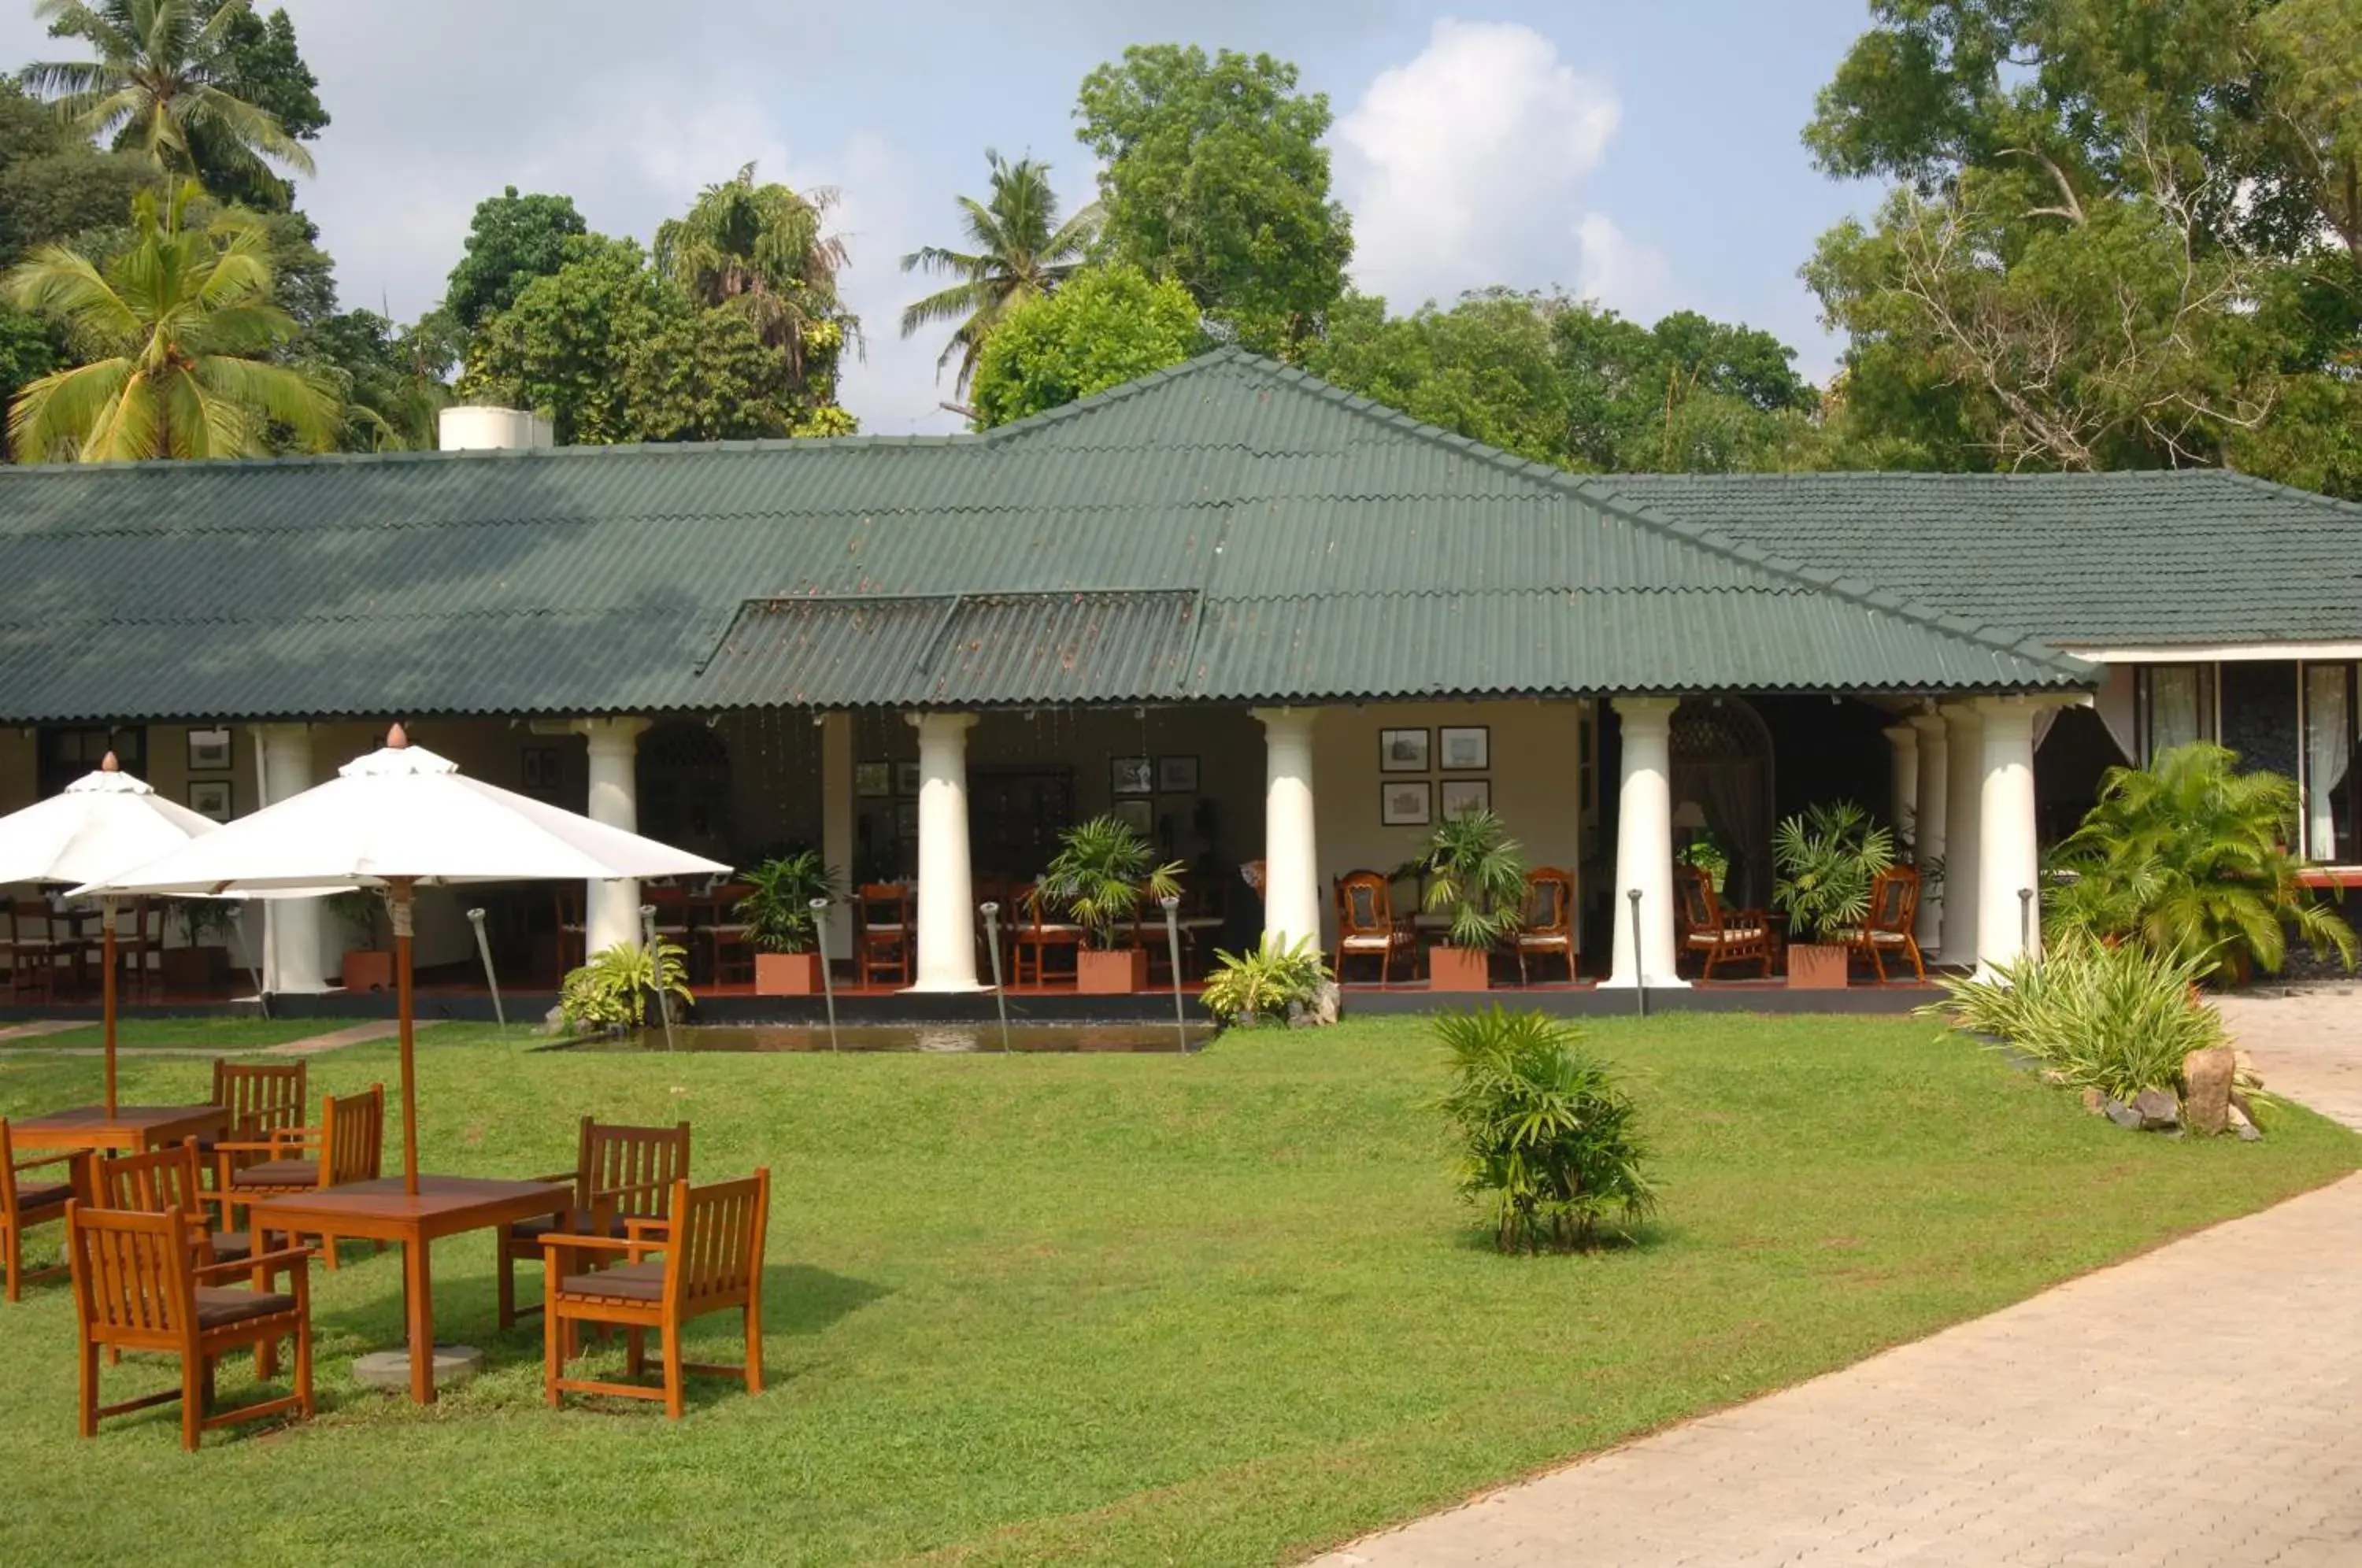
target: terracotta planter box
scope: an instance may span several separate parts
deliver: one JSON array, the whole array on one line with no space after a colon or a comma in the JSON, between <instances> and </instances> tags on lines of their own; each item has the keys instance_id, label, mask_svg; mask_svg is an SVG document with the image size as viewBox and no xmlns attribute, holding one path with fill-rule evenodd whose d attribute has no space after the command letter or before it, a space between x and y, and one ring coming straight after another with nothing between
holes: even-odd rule
<instances>
[{"instance_id":1,"label":"terracotta planter box","mask_svg":"<svg viewBox=\"0 0 2362 1568\"><path fill-rule=\"evenodd\" d=\"M348 951L343 957L341 977L344 988L348 991L390 990L394 985L394 958L392 953L370 950Z\"/></svg>"},{"instance_id":2,"label":"terracotta planter box","mask_svg":"<svg viewBox=\"0 0 2362 1568\"><path fill-rule=\"evenodd\" d=\"M1146 988L1146 953L1138 949L1102 951L1087 948L1078 949L1076 960L1076 991L1083 994L1115 995L1137 993Z\"/></svg>"},{"instance_id":3,"label":"terracotta planter box","mask_svg":"<svg viewBox=\"0 0 2362 1568\"><path fill-rule=\"evenodd\" d=\"M1484 991L1489 989L1489 953L1480 949L1465 949L1440 944L1429 951L1429 988L1432 991L1457 992Z\"/></svg>"},{"instance_id":4,"label":"terracotta planter box","mask_svg":"<svg viewBox=\"0 0 2362 1568\"><path fill-rule=\"evenodd\" d=\"M161 983L167 989L184 990L201 988L211 984L227 968L227 952L226 947L206 945L177 948L168 947L160 950L160 973Z\"/></svg>"},{"instance_id":5,"label":"terracotta planter box","mask_svg":"<svg viewBox=\"0 0 2362 1568\"><path fill-rule=\"evenodd\" d=\"M1798 944L1786 948L1787 984L1790 988L1816 989L1841 989L1849 987L1849 950L1840 946Z\"/></svg>"},{"instance_id":6,"label":"terracotta planter box","mask_svg":"<svg viewBox=\"0 0 2362 1568\"><path fill-rule=\"evenodd\" d=\"M755 991L761 996L804 996L820 994L823 988L818 953L787 953L759 952L755 955Z\"/></svg>"}]
</instances>

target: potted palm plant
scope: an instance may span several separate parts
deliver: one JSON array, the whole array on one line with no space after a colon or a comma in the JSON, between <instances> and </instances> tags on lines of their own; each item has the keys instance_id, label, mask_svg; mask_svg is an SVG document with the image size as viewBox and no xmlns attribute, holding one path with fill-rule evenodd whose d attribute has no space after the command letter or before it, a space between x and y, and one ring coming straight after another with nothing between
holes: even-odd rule
<instances>
[{"instance_id":1,"label":"potted palm plant","mask_svg":"<svg viewBox=\"0 0 2362 1568\"><path fill-rule=\"evenodd\" d=\"M1526 867L1520 845L1507 836L1503 821L1490 810L1479 808L1449 817L1434 830L1420 865L1427 877L1426 910L1449 915L1449 941L1433 947L1429 955L1429 989L1441 991L1480 991L1489 988L1488 965L1492 949L1519 928L1527 892Z\"/></svg>"},{"instance_id":2,"label":"potted palm plant","mask_svg":"<svg viewBox=\"0 0 2362 1568\"><path fill-rule=\"evenodd\" d=\"M331 896L326 901L328 909L359 936L359 945L344 953L341 961L341 983L347 991L387 990L394 985L394 956L391 947L391 923L382 893L373 889L357 889Z\"/></svg>"},{"instance_id":3,"label":"potted palm plant","mask_svg":"<svg viewBox=\"0 0 2362 1568\"><path fill-rule=\"evenodd\" d=\"M755 950L755 988L757 995L813 995L822 989L822 955L816 949L817 926L812 900L837 898L836 879L819 853L809 849L768 859L744 874L748 892L735 906L735 911L745 923L747 941Z\"/></svg>"},{"instance_id":4,"label":"potted palm plant","mask_svg":"<svg viewBox=\"0 0 2362 1568\"><path fill-rule=\"evenodd\" d=\"M1034 896L1065 911L1085 934L1076 960L1077 991L1089 994L1127 994L1145 988L1146 955L1141 948L1122 944L1143 897L1157 900L1179 894L1181 862L1155 863L1150 843L1121 820L1110 815L1090 819L1064 833L1061 851L1041 875Z\"/></svg>"},{"instance_id":5,"label":"potted palm plant","mask_svg":"<svg viewBox=\"0 0 2362 1568\"><path fill-rule=\"evenodd\" d=\"M1894 863L1895 846L1893 830L1874 823L1863 808L1849 801L1817 805L1780 823L1772 842L1776 873L1772 901L1788 921L1787 984L1795 988L1844 988L1848 984L1849 948L1842 942L1847 933L1860 929L1868 917L1874 878Z\"/></svg>"},{"instance_id":6,"label":"potted palm plant","mask_svg":"<svg viewBox=\"0 0 2362 1568\"><path fill-rule=\"evenodd\" d=\"M237 915L236 905L218 899L184 899L172 902L172 918L182 935L182 946L162 948L159 959L160 983L170 990L195 990L209 985L229 971L229 952L226 942Z\"/></svg>"}]
</instances>

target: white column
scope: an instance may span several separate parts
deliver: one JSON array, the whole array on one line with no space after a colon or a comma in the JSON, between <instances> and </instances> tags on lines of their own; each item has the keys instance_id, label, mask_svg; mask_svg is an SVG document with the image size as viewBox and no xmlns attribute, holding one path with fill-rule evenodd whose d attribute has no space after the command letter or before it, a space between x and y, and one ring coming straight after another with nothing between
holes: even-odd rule
<instances>
[{"instance_id":1,"label":"white column","mask_svg":"<svg viewBox=\"0 0 2362 1568\"><path fill-rule=\"evenodd\" d=\"M855 889L855 806L854 776L855 761L852 715L840 712L822 714L821 724L822 851L826 867L840 879L848 897ZM853 906L842 900L830 910L827 934L828 952L836 959L844 959L850 953Z\"/></svg>"},{"instance_id":2,"label":"white column","mask_svg":"<svg viewBox=\"0 0 2362 1568\"><path fill-rule=\"evenodd\" d=\"M1621 767L1616 878L1611 900L1614 924L1611 975L1606 985L1609 988L1672 988L1687 985L1676 977L1670 778L1670 722L1678 702L1671 698L1617 698L1613 704L1620 722ZM1631 891L1640 892L1639 944L1636 950Z\"/></svg>"},{"instance_id":3,"label":"white column","mask_svg":"<svg viewBox=\"0 0 2362 1568\"><path fill-rule=\"evenodd\" d=\"M1981 718L1974 707L1966 701L1944 704L1939 711L1948 727L1948 760L1946 874L1939 946L1948 963L1973 965L1977 957L1982 767Z\"/></svg>"},{"instance_id":4,"label":"white column","mask_svg":"<svg viewBox=\"0 0 2362 1568\"><path fill-rule=\"evenodd\" d=\"M651 726L648 720L629 717L578 720L573 727L586 738L588 787L587 815L595 821L629 832L637 833L635 758L638 737ZM646 940L639 913L639 891L637 880L590 881L585 886L585 954L591 955L622 944L636 944Z\"/></svg>"},{"instance_id":5,"label":"white column","mask_svg":"<svg viewBox=\"0 0 2362 1568\"><path fill-rule=\"evenodd\" d=\"M1917 864L1924 867L1947 862L1949 750L1947 722L1937 713L1915 714L1909 722L1919 732L1917 796L1915 807L1915 849ZM1948 885L1948 875L1945 881L1924 887L1915 933L1924 953L1934 954L1941 951L1941 914Z\"/></svg>"},{"instance_id":6,"label":"white column","mask_svg":"<svg viewBox=\"0 0 2362 1568\"><path fill-rule=\"evenodd\" d=\"M905 715L919 734L920 765L917 966L913 991L966 992L979 990L965 756L967 731L978 722L975 714L937 712Z\"/></svg>"},{"instance_id":7,"label":"white column","mask_svg":"<svg viewBox=\"0 0 2362 1568\"><path fill-rule=\"evenodd\" d=\"M1920 762L1917 730L1905 722L1884 728L1882 733L1890 745L1890 784L1891 813L1889 818L1900 834L1910 836L1915 833L1915 818Z\"/></svg>"},{"instance_id":8,"label":"white column","mask_svg":"<svg viewBox=\"0 0 2362 1568\"><path fill-rule=\"evenodd\" d=\"M269 958L264 983L269 991L315 993L326 990L335 954L330 950L328 919L324 900L260 900L268 932L264 947ZM310 788L315 783L312 742L308 724L291 723L262 726L260 799L265 805L276 803Z\"/></svg>"},{"instance_id":9,"label":"white column","mask_svg":"<svg viewBox=\"0 0 2362 1568\"><path fill-rule=\"evenodd\" d=\"M2038 851L2033 757L2033 726L2037 706L2030 698L1980 699L1982 725L1981 747L1979 941L1977 952L1980 974L2039 948ZM2037 893L2030 900L2022 896L2022 889Z\"/></svg>"},{"instance_id":10,"label":"white column","mask_svg":"<svg viewBox=\"0 0 2362 1568\"><path fill-rule=\"evenodd\" d=\"M1264 939L1284 948L1308 938L1316 950L1322 944L1321 902L1318 866L1312 737L1318 709L1261 708L1251 711L1265 730L1266 779L1264 852Z\"/></svg>"}]
</instances>

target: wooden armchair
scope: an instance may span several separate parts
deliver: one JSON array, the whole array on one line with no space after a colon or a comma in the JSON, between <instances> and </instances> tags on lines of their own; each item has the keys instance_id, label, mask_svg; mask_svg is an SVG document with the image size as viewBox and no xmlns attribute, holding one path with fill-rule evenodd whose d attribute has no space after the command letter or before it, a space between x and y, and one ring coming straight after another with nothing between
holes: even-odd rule
<instances>
[{"instance_id":1,"label":"wooden armchair","mask_svg":"<svg viewBox=\"0 0 2362 1568\"><path fill-rule=\"evenodd\" d=\"M56 913L45 899L13 900L8 906L10 923L10 992L14 999L38 1003L47 1002L55 998L60 960L72 955L72 944L68 930L69 922Z\"/></svg>"},{"instance_id":2,"label":"wooden armchair","mask_svg":"<svg viewBox=\"0 0 2362 1568\"><path fill-rule=\"evenodd\" d=\"M909 888L901 884L865 884L858 890L855 905L857 949L855 956L857 979L866 986L877 978L887 978L900 986L910 985L914 944Z\"/></svg>"},{"instance_id":3,"label":"wooden armchair","mask_svg":"<svg viewBox=\"0 0 2362 1568\"><path fill-rule=\"evenodd\" d=\"M94 1438L100 1418L181 1400L183 1448L194 1452L205 1430L298 1410L306 1419L315 1413L309 1316L308 1249L297 1247L229 1263L207 1262L204 1238L192 1231L186 1214L132 1212L92 1208L76 1201L67 1208L69 1251L79 1319L81 1432ZM280 1339L292 1337L295 1346L291 1395L212 1415L215 1364L223 1353L246 1347L260 1352ZM182 1366L181 1386L111 1405L99 1404L100 1348L177 1353ZM292 1275L292 1291L281 1293L213 1282L245 1275L256 1265Z\"/></svg>"},{"instance_id":4,"label":"wooden armchair","mask_svg":"<svg viewBox=\"0 0 2362 1568\"><path fill-rule=\"evenodd\" d=\"M17 1160L6 1119L0 1117L0 1253L5 1253L5 1297L11 1303L20 1300L22 1285L63 1275L67 1271L65 1263L29 1273L23 1268L22 1243L27 1229L65 1219L69 1202L83 1194L79 1185L86 1180L85 1154L80 1151L67 1151ZM23 1179L23 1174L52 1165L65 1166L66 1181L37 1183Z\"/></svg>"},{"instance_id":5,"label":"wooden armchair","mask_svg":"<svg viewBox=\"0 0 2362 1568\"><path fill-rule=\"evenodd\" d=\"M233 1220L232 1208L256 1197L294 1194L381 1177L384 1140L384 1088L381 1083L360 1096L324 1097L319 1126L275 1130L267 1141L226 1140L216 1144L217 1198L225 1228ZM332 1271L338 1265L334 1236L322 1236L324 1261ZM257 1163L238 1165L242 1156L260 1154Z\"/></svg>"},{"instance_id":6,"label":"wooden armchair","mask_svg":"<svg viewBox=\"0 0 2362 1568\"><path fill-rule=\"evenodd\" d=\"M1515 941L1521 984L1529 984L1529 961L1551 954L1564 958L1570 985L1575 980L1576 944L1573 923L1573 878L1568 871L1554 867L1539 867L1529 873L1526 906Z\"/></svg>"},{"instance_id":7,"label":"wooden armchair","mask_svg":"<svg viewBox=\"0 0 2362 1568\"><path fill-rule=\"evenodd\" d=\"M545 1216L513 1223L502 1235L498 1265L499 1326L510 1328L521 1315L542 1309L538 1306L516 1307L514 1266L518 1261L535 1262L544 1257L543 1239L554 1232L624 1238L631 1220L668 1219L674 1184L687 1178L690 1170L690 1124L684 1121L670 1128L599 1124L588 1116L580 1121L578 1164L574 1170L543 1176L535 1179L574 1184L574 1209L562 1219Z\"/></svg>"},{"instance_id":8,"label":"wooden armchair","mask_svg":"<svg viewBox=\"0 0 2362 1568\"><path fill-rule=\"evenodd\" d=\"M544 1237L546 1397L554 1408L568 1390L663 1400L669 1418L682 1416L685 1372L744 1377L749 1394L762 1393L761 1291L769 1195L767 1169L758 1168L751 1178L693 1188L685 1180L675 1184L668 1220L631 1220L626 1238L553 1234ZM623 1325L627 1331L627 1375L638 1378L646 1372L645 1333L654 1328L662 1340L663 1387L567 1377L579 1323ZM695 1318L734 1309L742 1318L745 1352L743 1367L688 1363L683 1358L682 1331ZM584 1263L621 1254L625 1261L604 1269L585 1269Z\"/></svg>"},{"instance_id":9,"label":"wooden armchair","mask_svg":"<svg viewBox=\"0 0 2362 1568\"><path fill-rule=\"evenodd\" d=\"M1054 949L1063 949L1078 954L1084 934L1080 925L1049 919L1036 884L1029 884L1018 889L1013 896L1012 982L1019 985L1027 984L1029 952L1031 955L1031 983L1040 987L1047 981L1046 955Z\"/></svg>"},{"instance_id":10,"label":"wooden armchair","mask_svg":"<svg viewBox=\"0 0 2362 1568\"><path fill-rule=\"evenodd\" d=\"M1913 933L1921 889L1920 873L1915 868L1899 865L1875 874L1871 889L1869 908L1861 928L1843 934L1842 943L1852 954L1869 956L1882 983L1887 978L1883 959L1888 954L1909 957L1918 982L1926 982L1925 962Z\"/></svg>"},{"instance_id":11,"label":"wooden armchair","mask_svg":"<svg viewBox=\"0 0 2362 1568\"><path fill-rule=\"evenodd\" d=\"M1708 872L1694 867L1675 867L1674 881L1683 951L1703 955L1702 978L1711 978L1716 963L1759 961L1764 977L1770 977L1778 952L1778 936L1768 911L1760 910L1724 911Z\"/></svg>"},{"instance_id":12,"label":"wooden armchair","mask_svg":"<svg viewBox=\"0 0 2362 1568\"><path fill-rule=\"evenodd\" d=\"M250 1238L243 1233L218 1233L207 1223L205 1205L212 1196L204 1190L201 1177L204 1167L198 1141L192 1137L178 1144L131 1154L98 1158L91 1199L95 1206L111 1210L152 1213L180 1212L190 1221L193 1236L200 1242L204 1264L244 1260L250 1254Z\"/></svg>"},{"instance_id":13,"label":"wooden armchair","mask_svg":"<svg viewBox=\"0 0 2362 1568\"><path fill-rule=\"evenodd\" d=\"M299 1131L305 1125L308 1064L300 1060L290 1064L252 1065L215 1059L209 1101L229 1112L225 1140L201 1140L200 1148L209 1158L215 1155L222 1141L255 1146L241 1151L230 1163L234 1166L261 1163L274 1133Z\"/></svg>"},{"instance_id":14,"label":"wooden armchair","mask_svg":"<svg viewBox=\"0 0 2362 1568\"><path fill-rule=\"evenodd\" d=\"M1385 875L1373 871L1354 871L1339 879L1336 885L1338 934L1334 972L1341 984L1344 979L1348 957L1375 957L1380 963L1380 985L1390 984L1392 967L1397 955L1408 961L1416 951L1417 940L1412 917L1396 918L1392 911L1391 884Z\"/></svg>"}]
</instances>

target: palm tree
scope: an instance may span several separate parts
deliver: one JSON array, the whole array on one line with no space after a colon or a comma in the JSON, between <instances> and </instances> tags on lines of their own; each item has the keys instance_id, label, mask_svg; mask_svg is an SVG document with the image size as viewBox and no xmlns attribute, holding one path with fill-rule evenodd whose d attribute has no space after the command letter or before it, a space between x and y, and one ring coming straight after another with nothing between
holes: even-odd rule
<instances>
[{"instance_id":1,"label":"palm tree","mask_svg":"<svg viewBox=\"0 0 2362 1568\"><path fill-rule=\"evenodd\" d=\"M33 10L56 36L82 38L98 56L94 61L40 62L24 68L19 78L28 88L54 101L61 116L79 132L98 138L119 132L118 144L146 152L162 171L185 176L198 171L200 144L214 164L268 173L265 158L308 175L315 171L313 160L275 116L224 87L235 73L230 38L237 22L249 15L252 0L38 0Z\"/></svg>"},{"instance_id":2,"label":"palm tree","mask_svg":"<svg viewBox=\"0 0 2362 1568\"><path fill-rule=\"evenodd\" d=\"M274 425L304 449L325 450L334 440L340 415L337 399L312 375L259 359L294 335L295 322L272 301L273 277L266 232L250 214L228 209L201 229L184 226L185 207L203 192L191 180L160 209L153 192L134 199L132 245L102 267L64 245L47 246L10 272L2 286L18 309L63 320L73 338L106 356L41 378L24 387L8 414L9 440L18 460L69 459L92 461L264 455Z\"/></svg>"},{"instance_id":3,"label":"palm tree","mask_svg":"<svg viewBox=\"0 0 2362 1568\"><path fill-rule=\"evenodd\" d=\"M951 275L961 281L905 308L900 332L907 339L932 324L959 323L938 362L939 371L958 359L957 390L965 393L985 339L1008 312L1027 300L1052 292L1083 263L1100 224L1101 210L1094 202L1059 224L1057 199L1048 182L1048 165L1026 159L1008 163L988 149L992 194L983 203L964 195L958 199L970 251L927 247L901 258L901 271Z\"/></svg>"},{"instance_id":4,"label":"palm tree","mask_svg":"<svg viewBox=\"0 0 2362 1568\"><path fill-rule=\"evenodd\" d=\"M859 319L845 309L837 291L837 274L850 263L844 241L822 229L839 197L825 187L799 193L782 183L755 184L756 163L748 162L730 180L705 188L684 217L665 221L657 230L654 246L657 267L702 305L729 305L745 313L765 343L784 354L790 381L800 389L810 379L808 359L830 366L847 338L858 341Z\"/></svg>"}]
</instances>

